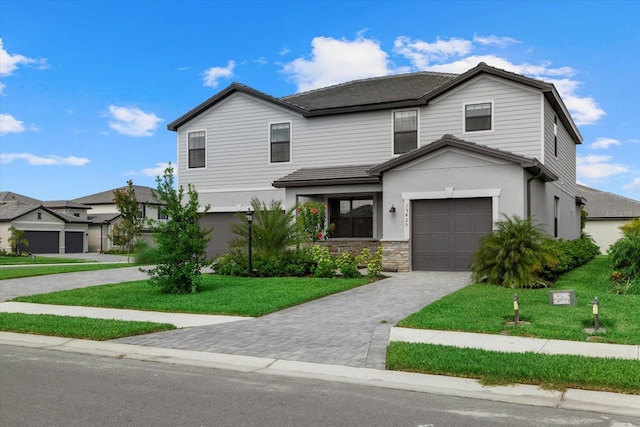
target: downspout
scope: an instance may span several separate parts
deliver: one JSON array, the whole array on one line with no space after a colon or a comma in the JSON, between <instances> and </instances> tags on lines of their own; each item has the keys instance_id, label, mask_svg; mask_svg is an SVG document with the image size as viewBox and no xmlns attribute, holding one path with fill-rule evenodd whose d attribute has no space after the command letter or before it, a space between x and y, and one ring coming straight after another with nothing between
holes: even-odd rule
<instances>
[{"instance_id":1,"label":"downspout","mask_svg":"<svg viewBox=\"0 0 640 427\"><path fill-rule=\"evenodd\" d=\"M532 176L527 179L527 219L531 218L531 183L532 181L540 178L543 174L542 169L540 169L538 173L536 175Z\"/></svg>"}]
</instances>

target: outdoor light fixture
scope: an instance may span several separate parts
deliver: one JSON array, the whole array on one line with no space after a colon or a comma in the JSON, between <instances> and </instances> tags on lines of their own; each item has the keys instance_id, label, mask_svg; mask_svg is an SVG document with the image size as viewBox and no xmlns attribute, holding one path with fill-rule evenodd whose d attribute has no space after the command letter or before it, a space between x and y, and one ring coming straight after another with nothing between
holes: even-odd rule
<instances>
[{"instance_id":1,"label":"outdoor light fixture","mask_svg":"<svg viewBox=\"0 0 640 427\"><path fill-rule=\"evenodd\" d=\"M396 211L396 209L394 205L392 203L392 205L389 211L391 213L395 213Z\"/></svg>"},{"instance_id":2,"label":"outdoor light fixture","mask_svg":"<svg viewBox=\"0 0 640 427\"><path fill-rule=\"evenodd\" d=\"M248 275L251 276L252 274L252 231L253 213L249 207L245 215L248 225Z\"/></svg>"}]
</instances>

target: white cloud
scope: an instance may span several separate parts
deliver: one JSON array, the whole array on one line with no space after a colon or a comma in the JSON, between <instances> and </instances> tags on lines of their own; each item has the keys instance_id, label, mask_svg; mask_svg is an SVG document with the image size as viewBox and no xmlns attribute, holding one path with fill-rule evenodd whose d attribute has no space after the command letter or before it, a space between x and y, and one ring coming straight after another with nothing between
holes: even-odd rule
<instances>
[{"instance_id":1,"label":"white cloud","mask_svg":"<svg viewBox=\"0 0 640 427\"><path fill-rule=\"evenodd\" d=\"M640 178L636 178L634 181L622 187L623 190L631 192L640 191Z\"/></svg>"},{"instance_id":2,"label":"white cloud","mask_svg":"<svg viewBox=\"0 0 640 427\"><path fill-rule=\"evenodd\" d=\"M48 68L47 59L38 59L30 58L20 54L9 54L4 48L2 39L0 37L0 75L10 75L21 65L35 65L36 67L41 69Z\"/></svg>"},{"instance_id":3,"label":"white cloud","mask_svg":"<svg viewBox=\"0 0 640 427\"><path fill-rule=\"evenodd\" d=\"M312 50L309 58L300 57L284 65L283 70L298 87L299 92L341 83L356 79L414 71L432 71L461 74L483 62L491 66L545 81L554 84L577 125L594 124L606 114L592 97L578 95L581 83L574 78L576 70L569 66L554 67L550 61L543 61L537 64L526 63L516 64L503 57L493 54L480 55L472 54L475 48L498 45L502 47L521 42L510 37L474 35L472 40L458 38L442 39L438 38L433 42L401 36L397 37L394 43L393 52L407 59L411 67L398 67L389 60L389 54L383 50L377 40L365 38L361 31L354 41L324 37L315 37L312 41Z\"/></svg>"},{"instance_id":4,"label":"white cloud","mask_svg":"<svg viewBox=\"0 0 640 427\"><path fill-rule=\"evenodd\" d=\"M121 134L137 137L148 136L152 136L154 131L163 120L152 113L146 113L135 107L124 107L109 105L109 116L114 120L109 122L109 127Z\"/></svg>"},{"instance_id":5,"label":"white cloud","mask_svg":"<svg viewBox=\"0 0 640 427\"><path fill-rule=\"evenodd\" d=\"M576 158L577 174L578 179L600 179L608 177L612 175L628 172L628 168L624 165L615 163L610 163L612 156L606 155L588 155L586 156L579 156Z\"/></svg>"},{"instance_id":6,"label":"white cloud","mask_svg":"<svg viewBox=\"0 0 640 427\"><path fill-rule=\"evenodd\" d=\"M520 41L510 37L499 37L494 35L484 36L480 36L474 33L473 41L479 44L484 45L497 45L504 48L512 44L519 43Z\"/></svg>"},{"instance_id":7,"label":"white cloud","mask_svg":"<svg viewBox=\"0 0 640 427\"><path fill-rule=\"evenodd\" d=\"M412 41L409 37L401 36L394 41L394 51L406 57L413 65L416 69L424 69L434 62L440 62L456 56L462 56L470 53L473 49L473 43L468 40L453 38L446 40L442 40L438 38L435 42L431 43L420 40L416 40Z\"/></svg>"},{"instance_id":8,"label":"white cloud","mask_svg":"<svg viewBox=\"0 0 640 427\"><path fill-rule=\"evenodd\" d=\"M284 65L283 72L289 75L291 80L297 85L299 91L306 91L321 87L329 86L347 81L389 74L393 71L389 67L388 54L382 50L378 41L359 37L354 40L336 39L329 37L315 37L312 41L312 51L310 59L298 58Z\"/></svg>"},{"instance_id":9,"label":"white cloud","mask_svg":"<svg viewBox=\"0 0 640 427\"><path fill-rule=\"evenodd\" d=\"M235 66L235 61L229 60L226 67L213 67L206 70L202 73L203 78L204 82L203 85L209 87L215 88L218 87L220 79L225 78L227 79L233 77L233 70Z\"/></svg>"},{"instance_id":10,"label":"white cloud","mask_svg":"<svg viewBox=\"0 0 640 427\"><path fill-rule=\"evenodd\" d=\"M621 144L618 140L609 138L598 138L596 141L591 144L591 149L607 149L613 145L621 145Z\"/></svg>"},{"instance_id":11,"label":"white cloud","mask_svg":"<svg viewBox=\"0 0 640 427\"><path fill-rule=\"evenodd\" d=\"M0 153L0 163L11 163L16 160L24 160L29 164L34 166L53 165L82 166L90 162L90 160L85 158L79 158L74 156L64 157L52 155L46 157L42 157L27 153Z\"/></svg>"},{"instance_id":12,"label":"white cloud","mask_svg":"<svg viewBox=\"0 0 640 427\"><path fill-rule=\"evenodd\" d=\"M141 171L143 175L154 177L163 175L165 170L169 167L170 163L168 162L165 162L161 163L157 163L155 168L146 168Z\"/></svg>"},{"instance_id":13,"label":"white cloud","mask_svg":"<svg viewBox=\"0 0 640 427\"><path fill-rule=\"evenodd\" d=\"M604 110L602 110L594 99L590 97L580 97L575 93L581 83L575 80L563 79L558 80L550 79L549 82L554 84L577 125L581 125L592 124L596 122L606 114Z\"/></svg>"},{"instance_id":14,"label":"white cloud","mask_svg":"<svg viewBox=\"0 0 640 427\"><path fill-rule=\"evenodd\" d=\"M25 129L23 122L16 119L11 115L7 114L0 114L0 135L11 133L22 133Z\"/></svg>"},{"instance_id":15,"label":"white cloud","mask_svg":"<svg viewBox=\"0 0 640 427\"><path fill-rule=\"evenodd\" d=\"M288 48L283 48L278 54L278 55L283 56L289 53L290 53L290 49Z\"/></svg>"}]
</instances>

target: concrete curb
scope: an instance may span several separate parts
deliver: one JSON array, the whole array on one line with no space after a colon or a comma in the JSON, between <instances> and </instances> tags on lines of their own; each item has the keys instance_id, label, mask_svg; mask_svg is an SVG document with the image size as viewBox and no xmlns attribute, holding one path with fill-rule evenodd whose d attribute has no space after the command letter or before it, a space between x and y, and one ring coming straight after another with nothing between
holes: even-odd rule
<instances>
[{"instance_id":1,"label":"concrete curb","mask_svg":"<svg viewBox=\"0 0 640 427\"><path fill-rule=\"evenodd\" d=\"M630 395L569 389L563 393L556 391L546 391L534 386L524 385L485 387L479 384L476 380L423 374L301 362L255 357L170 349L134 345L22 334L0 332L0 344L53 350L156 362L177 364L291 377L312 379L419 392L530 405L633 416L640 416L640 395Z\"/></svg>"}]
</instances>

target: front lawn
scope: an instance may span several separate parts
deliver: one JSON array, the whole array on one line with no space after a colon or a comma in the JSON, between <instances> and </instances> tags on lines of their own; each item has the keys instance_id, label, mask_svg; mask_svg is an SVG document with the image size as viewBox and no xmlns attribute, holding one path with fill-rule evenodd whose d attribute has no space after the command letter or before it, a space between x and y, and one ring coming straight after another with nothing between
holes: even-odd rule
<instances>
[{"instance_id":1,"label":"front lawn","mask_svg":"<svg viewBox=\"0 0 640 427\"><path fill-rule=\"evenodd\" d=\"M168 330L176 329L175 325L161 323L100 319L39 314L8 313L2 312L0 316L0 330L9 332L55 336L101 341Z\"/></svg>"},{"instance_id":2,"label":"front lawn","mask_svg":"<svg viewBox=\"0 0 640 427\"><path fill-rule=\"evenodd\" d=\"M27 256L6 256L0 255L0 265L13 265L36 264L49 264L72 263L77 263L96 262L82 259L60 258L40 256L35 256L31 257Z\"/></svg>"},{"instance_id":3,"label":"front lawn","mask_svg":"<svg viewBox=\"0 0 640 427\"><path fill-rule=\"evenodd\" d=\"M459 348L439 345L415 344L400 342L391 342L388 348L387 357L387 369L422 373L470 378L478 378L484 385L528 384L537 385L549 389L563 390L569 388L636 394L640 394L640 363L636 360L627 360L583 357L568 355L550 355L531 353L507 353L466 348Z\"/></svg>"},{"instance_id":4,"label":"front lawn","mask_svg":"<svg viewBox=\"0 0 640 427\"><path fill-rule=\"evenodd\" d=\"M132 264L121 263L105 264L90 263L79 263L76 265L51 265L35 266L31 267L27 266L15 267L4 267L0 268L0 280L46 275L62 273L85 271L103 270L117 268L131 267Z\"/></svg>"},{"instance_id":5,"label":"front lawn","mask_svg":"<svg viewBox=\"0 0 640 427\"><path fill-rule=\"evenodd\" d=\"M203 282L202 290L196 294L174 295L161 293L158 288L152 286L146 280L76 289L32 296L15 298L14 301L48 304L104 307L166 312L233 315L257 317L335 293L350 289L371 282L367 278L355 279L332 278L328 279L287 277L265 278L253 278L211 275L202 275Z\"/></svg>"},{"instance_id":6,"label":"front lawn","mask_svg":"<svg viewBox=\"0 0 640 427\"><path fill-rule=\"evenodd\" d=\"M583 328L593 327L592 300L596 295L600 302L600 326L606 329L606 333L598 337L599 342L625 344L640 344L640 295L618 295L608 292L610 273L607 256L599 256L588 263L564 275L549 289L524 289L514 290L491 285L478 284L468 286L435 302L401 321L398 326L411 328L462 331L495 334L504 333L514 335L566 340L585 341L588 336ZM575 290L576 294L577 306L553 306L548 303L548 290ZM509 326L505 323L514 319L513 298L515 291L519 295L520 320L530 322L530 325Z\"/></svg>"}]
</instances>

